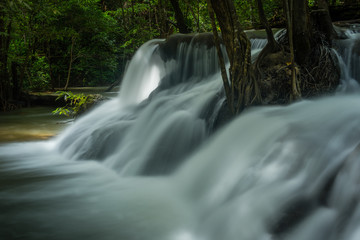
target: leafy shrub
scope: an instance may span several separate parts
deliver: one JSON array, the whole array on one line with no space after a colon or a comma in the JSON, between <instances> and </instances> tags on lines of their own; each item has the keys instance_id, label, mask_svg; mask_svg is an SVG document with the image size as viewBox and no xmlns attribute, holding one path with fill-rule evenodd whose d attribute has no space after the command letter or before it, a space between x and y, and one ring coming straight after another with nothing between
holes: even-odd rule
<instances>
[{"instance_id":1,"label":"leafy shrub","mask_svg":"<svg viewBox=\"0 0 360 240\"><path fill-rule=\"evenodd\" d=\"M58 91L57 94L60 94L59 95L56 100L62 99L63 98L67 104L63 107L59 107L53 111L53 114L64 115L68 117L75 117L83 113L90 108L101 101L103 101L105 98L99 94L94 94L86 95L82 93L78 94L74 94L70 91Z\"/></svg>"}]
</instances>

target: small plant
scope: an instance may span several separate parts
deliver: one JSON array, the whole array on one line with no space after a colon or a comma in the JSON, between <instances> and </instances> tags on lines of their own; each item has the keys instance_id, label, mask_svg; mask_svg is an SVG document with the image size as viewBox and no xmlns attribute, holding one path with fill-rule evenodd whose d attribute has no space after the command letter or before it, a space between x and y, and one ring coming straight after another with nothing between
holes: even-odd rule
<instances>
[{"instance_id":1,"label":"small plant","mask_svg":"<svg viewBox=\"0 0 360 240\"><path fill-rule=\"evenodd\" d=\"M100 101L105 100L104 99L101 95L97 94L86 95L82 93L78 94L74 94L70 91L57 91L56 93L60 95L55 99L58 100L63 98L67 104L63 107L59 107L53 111L53 114L64 115L68 117L75 117L79 115L84 112L96 103Z\"/></svg>"}]
</instances>

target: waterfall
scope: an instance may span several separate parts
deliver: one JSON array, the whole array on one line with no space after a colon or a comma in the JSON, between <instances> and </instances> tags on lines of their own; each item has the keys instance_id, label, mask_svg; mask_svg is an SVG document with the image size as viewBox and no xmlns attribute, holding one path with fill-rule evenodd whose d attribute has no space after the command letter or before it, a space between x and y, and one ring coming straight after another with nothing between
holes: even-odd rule
<instances>
[{"instance_id":1,"label":"waterfall","mask_svg":"<svg viewBox=\"0 0 360 240\"><path fill-rule=\"evenodd\" d=\"M265 46L267 43L268 42L266 38L250 38L251 46L252 62L254 63L256 60L261 51ZM287 31L284 29L280 29L279 31L278 29L274 35L274 37L277 41L278 40L280 36L284 34Z\"/></svg>"},{"instance_id":2,"label":"waterfall","mask_svg":"<svg viewBox=\"0 0 360 240\"><path fill-rule=\"evenodd\" d=\"M358 91L360 88L359 84L360 80L360 32L347 30L345 33L347 39L337 40L334 43L337 50L335 53L338 59L341 70L341 83L338 90L340 92L345 92Z\"/></svg>"},{"instance_id":3,"label":"waterfall","mask_svg":"<svg viewBox=\"0 0 360 240\"><path fill-rule=\"evenodd\" d=\"M78 120L57 137L48 141L9 144L0 146L0 239L53 240L81 239L104 240L124 239L129 240L236 240L306 240L310 239L353 240L360 238L360 203L359 199L360 165L360 96L358 91L344 92L312 100L304 100L288 106L256 107L247 110L238 117L214 132L219 110L225 98L215 48L202 34L194 36L175 36L169 40L153 40L142 46L135 55L124 77L119 96L104 103ZM359 37L352 33L350 38L336 42L339 59L343 61L342 70L343 86L351 80L358 81L360 77L350 62L359 57L356 46Z\"/></svg>"},{"instance_id":4,"label":"waterfall","mask_svg":"<svg viewBox=\"0 0 360 240\"><path fill-rule=\"evenodd\" d=\"M265 46L267 43L267 39L250 39L251 45L252 61L253 64L256 60L261 51Z\"/></svg>"},{"instance_id":5,"label":"waterfall","mask_svg":"<svg viewBox=\"0 0 360 240\"><path fill-rule=\"evenodd\" d=\"M153 53L157 47L157 43L161 40L152 40L144 44L144 46L137 51L129 65L124 77L120 91L119 98L120 96L120 105L126 105L137 104L147 98L150 94L158 85L162 76L160 74L163 72L161 68L162 67L161 62L158 55L154 55Z\"/></svg>"}]
</instances>

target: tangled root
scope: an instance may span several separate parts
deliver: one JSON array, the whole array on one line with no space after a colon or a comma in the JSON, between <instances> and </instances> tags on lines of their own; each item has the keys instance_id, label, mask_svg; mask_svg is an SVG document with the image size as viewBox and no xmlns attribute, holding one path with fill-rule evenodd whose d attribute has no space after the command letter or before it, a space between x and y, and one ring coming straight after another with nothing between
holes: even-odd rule
<instances>
[{"instance_id":1,"label":"tangled root","mask_svg":"<svg viewBox=\"0 0 360 240\"><path fill-rule=\"evenodd\" d=\"M302 66L300 74L300 86L303 96L307 98L310 97L328 94L334 91L339 84L340 74L340 70L338 65L338 61L332 49L325 45L319 44L315 47L314 47L308 62L305 66Z\"/></svg>"},{"instance_id":2,"label":"tangled root","mask_svg":"<svg viewBox=\"0 0 360 240\"><path fill-rule=\"evenodd\" d=\"M295 66L297 78L302 98L312 98L310 97L325 95L334 92L339 84L340 78L340 71L337 58L330 46L325 40L321 33L315 33L314 36L312 51L305 65ZM283 34L278 37L278 41L282 44L284 50L274 53L269 53L262 58L260 63L257 63L254 70L258 73L257 77L261 93L263 104L286 104L290 103L294 100L292 96L292 81L289 48L287 46L287 39L286 34Z\"/></svg>"}]
</instances>

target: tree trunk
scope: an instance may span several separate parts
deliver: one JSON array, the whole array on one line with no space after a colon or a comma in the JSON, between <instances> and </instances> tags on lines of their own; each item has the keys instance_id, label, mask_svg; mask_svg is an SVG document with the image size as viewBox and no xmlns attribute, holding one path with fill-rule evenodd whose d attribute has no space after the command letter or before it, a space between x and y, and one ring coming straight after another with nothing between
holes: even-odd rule
<instances>
[{"instance_id":1,"label":"tree trunk","mask_svg":"<svg viewBox=\"0 0 360 240\"><path fill-rule=\"evenodd\" d=\"M70 53L70 58L68 71L66 84L64 88L65 91L67 91L70 79L71 72L72 68L72 64L74 60L73 55L73 50L75 43L75 38L73 35L72 40L72 41Z\"/></svg>"},{"instance_id":2,"label":"tree trunk","mask_svg":"<svg viewBox=\"0 0 360 240\"><path fill-rule=\"evenodd\" d=\"M310 22L309 18L307 0L284 0L288 3L290 14L290 19L286 19L291 22L292 32L292 36L293 40L294 48L295 61L300 65L306 64L307 59L310 54L311 50L311 45L310 41L311 37L310 26Z\"/></svg>"},{"instance_id":3,"label":"tree trunk","mask_svg":"<svg viewBox=\"0 0 360 240\"><path fill-rule=\"evenodd\" d=\"M276 50L280 49L279 45L276 41L274 37L273 33L268 23L263 7L262 0L257 0L258 9L260 21L263 26L265 29L267 36L268 43L272 49Z\"/></svg>"},{"instance_id":4,"label":"tree trunk","mask_svg":"<svg viewBox=\"0 0 360 240\"><path fill-rule=\"evenodd\" d=\"M179 28L179 32L182 33L186 34L191 32L191 31L186 24L185 21L183 14L179 6L179 4L177 0L170 0L170 1L175 13L175 17L177 22L177 27Z\"/></svg>"},{"instance_id":5,"label":"tree trunk","mask_svg":"<svg viewBox=\"0 0 360 240\"><path fill-rule=\"evenodd\" d=\"M311 19L313 27L313 28L319 32L323 33L328 44L331 48L332 42L332 40L337 37L337 34L333 26L331 18L329 12L329 8L326 1L324 0L319 0L318 5L319 9L311 12Z\"/></svg>"},{"instance_id":6,"label":"tree trunk","mask_svg":"<svg viewBox=\"0 0 360 240\"><path fill-rule=\"evenodd\" d=\"M259 97L256 81L250 76L251 56L251 45L249 40L244 32L241 28L233 2L230 0L208 0L208 3L215 13L219 23L222 35L222 37L230 63L230 67L229 71L230 75L231 90L232 98L237 100L236 112L240 112L246 107L256 102Z\"/></svg>"},{"instance_id":7,"label":"tree trunk","mask_svg":"<svg viewBox=\"0 0 360 240\"><path fill-rule=\"evenodd\" d=\"M282 48L277 42L274 37L272 30L269 25L268 21L267 21L263 7L262 0L257 0L258 9L260 21L264 28L266 32L268 41L266 45L262 50L258 56L256 60L254 70L255 68L255 74L257 78L261 78L262 76L262 71L260 67L260 66L263 62L263 61L269 54L277 52L281 50L282 50Z\"/></svg>"},{"instance_id":8,"label":"tree trunk","mask_svg":"<svg viewBox=\"0 0 360 240\"><path fill-rule=\"evenodd\" d=\"M227 75L225 63L223 53L221 49L220 41L219 37L215 20L215 16L211 3L212 2L208 0L208 11L209 13L212 26L212 30L214 35L214 40L218 55L221 72L226 98L228 104L227 104L231 113L234 114L234 97L230 87L229 82Z\"/></svg>"},{"instance_id":9,"label":"tree trunk","mask_svg":"<svg viewBox=\"0 0 360 240\"><path fill-rule=\"evenodd\" d=\"M301 96L300 93L298 81L296 75L295 64L295 60L294 41L293 25L294 27L294 18L292 0L290 0L290 4L289 5L289 1L285 0L285 9L287 21L287 27L289 42L291 61L291 77L292 75L291 83L292 95L293 101Z\"/></svg>"}]
</instances>

